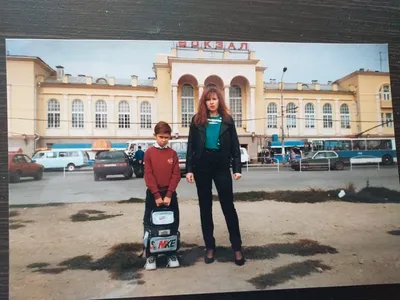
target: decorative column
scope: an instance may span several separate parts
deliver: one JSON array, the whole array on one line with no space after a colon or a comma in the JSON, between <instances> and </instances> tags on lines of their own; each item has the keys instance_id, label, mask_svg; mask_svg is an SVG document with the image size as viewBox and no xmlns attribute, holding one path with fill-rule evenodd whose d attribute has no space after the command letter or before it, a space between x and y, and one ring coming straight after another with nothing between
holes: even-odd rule
<instances>
[{"instance_id":1,"label":"decorative column","mask_svg":"<svg viewBox=\"0 0 400 300\"><path fill-rule=\"evenodd\" d=\"M230 102L229 95L230 85L225 85L224 88L224 92L225 102L227 106L229 111L231 111Z\"/></svg>"},{"instance_id":2,"label":"decorative column","mask_svg":"<svg viewBox=\"0 0 400 300\"><path fill-rule=\"evenodd\" d=\"M334 122L335 126L336 135L339 136L341 132L341 119L339 103L339 99L336 98L335 101L335 107L334 120L335 118L336 122Z\"/></svg>"},{"instance_id":3,"label":"decorative column","mask_svg":"<svg viewBox=\"0 0 400 300\"><path fill-rule=\"evenodd\" d=\"M173 114L172 112L173 120L173 134L179 133L178 120L178 89L176 84L175 83L172 87L172 96Z\"/></svg>"},{"instance_id":4,"label":"decorative column","mask_svg":"<svg viewBox=\"0 0 400 300\"><path fill-rule=\"evenodd\" d=\"M72 126L72 119L69 118L69 96L68 94L64 94L63 97L63 105L61 105L61 109L62 111L60 115L60 127L63 132L65 132L65 133L68 137L70 133L70 129ZM66 129L65 131L63 130Z\"/></svg>"},{"instance_id":5,"label":"decorative column","mask_svg":"<svg viewBox=\"0 0 400 300\"><path fill-rule=\"evenodd\" d=\"M198 87L198 94L199 92L198 99L200 100L201 97L203 93L204 87L204 85L203 84L199 84Z\"/></svg>"},{"instance_id":6,"label":"decorative column","mask_svg":"<svg viewBox=\"0 0 400 300\"><path fill-rule=\"evenodd\" d=\"M93 129L95 126L95 119L93 115L92 104L92 95L87 95L88 99L87 104L87 108L86 117L84 114L84 128L85 128L88 135L92 135L93 133ZM86 109L85 110L86 112Z\"/></svg>"},{"instance_id":7,"label":"decorative column","mask_svg":"<svg viewBox=\"0 0 400 300\"><path fill-rule=\"evenodd\" d=\"M380 93L376 94L376 101L377 117L377 122L381 123L382 122L381 113L381 106ZM378 135L382 135L383 130L383 126L379 126L378 129ZM382 120L385 121L385 120L386 119Z\"/></svg>"},{"instance_id":8,"label":"decorative column","mask_svg":"<svg viewBox=\"0 0 400 300\"><path fill-rule=\"evenodd\" d=\"M255 124L256 123L255 120L256 115L255 110L255 86L251 86L250 89L250 118L252 119L251 122L251 132L255 132L256 129Z\"/></svg>"},{"instance_id":9,"label":"decorative column","mask_svg":"<svg viewBox=\"0 0 400 300\"><path fill-rule=\"evenodd\" d=\"M299 114L298 123L296 119L296 128L298 125L298 132L299 136L303 136L304 137L305 122L304 117L303 100L303 98L301 97L299 98L298 99L298 107L296 115L297 117L297 113Z\"/></svg>"},{"instance_id":10,"label":"decorative column","mask_svg":"<svg viewBox=\"0 0 400 300\"><path fill-rule=\"evenodd\" d=\"M320 104L321 99L319 98L317 98L317 103L315 111L316 121L315 119L316 132L318 137L319 135L321 130L320 129L320 125L321 123L319 119L321 118Z\"/></svg>"},{"instance_id":11,"label":"decorative column","mask_svg":"<svg viewBox=\"0 0 400 300\"><path fill-rule=\"evenodd\" d=\"M138 99L137 101L137 96L132 96L131 103L131 131L133 136L139 135L138 134L138 128L140 120L140 116L138 113L138 109L137 105Z\"/></svg>"},{"instance_id":12,"label":"decorative column","mask_svg":"<svg viewBox=\"0 0 400 300\"><path fill-rule=\"evenodd\" d=\"M109 99L107 107L107 122L108 120L107 128L108 134L112 136L115 136L116 129L118 126L118 122L116 122L116 118L115 101L115 96L109 96Z\"/></svg>"}]
</instances>

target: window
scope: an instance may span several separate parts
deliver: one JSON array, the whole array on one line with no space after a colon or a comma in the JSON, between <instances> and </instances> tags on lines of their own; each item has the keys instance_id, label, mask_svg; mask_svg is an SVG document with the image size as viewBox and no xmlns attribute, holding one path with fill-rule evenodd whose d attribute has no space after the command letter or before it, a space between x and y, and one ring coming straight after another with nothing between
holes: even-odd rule
<instances>
[{"instance_id":1,"label":"window","mask_svg":"<svg viewBox=\"0 0 400 300\"><path fill-rule=\"evenodd\" d=\"M72 114L72 128L84 128L84 105L82 101L78 99L77 99L72 102L72 110L71 108Z\"/></svg>"},{"instance_id":2,"label":"window","mask_svg":"<svg viewBox=\"0 0 400 300\"><path fill-rule=\"evenodd\" d=\"M140 106L140 128L143 129L151 129L152 122L151 117L151 105L149 102L145 101L143 101Z\"/></svg>"},{"instance_id":3,"label":"window","mask_svg":"<svg viewBox=\"0 0 400 300\"><path fill-rule=\"evenodd\" d=\"M296 105L293 103L289 103L287 106L286 117L287 115L287 127L290 128L296 128Z\"/></svg>"},{"instance_id":4,"label":"window","mask_svg":"<svg viewBox=\"0 0 400 300\"><path fill-rule=\"evenodd\" d=\"M379 93L380 100L382 100L389 101L390 99L390 86L388 85L384 85L380 88Z\"/></svg>"},{"instance_id":5,"label":"window","mask_svg":"<svg viewBox=\"0 0 400 300\"><path fill-rule=\"evenodd\" d=\"M384 113L381 113L381 119L382 127L385 127L386 124L385 123Z\"/></svg>"},{"instance_id":6,"label":"window","mask_svg":"<svg viewBox=\"0 0 400 300\"><path fill-rule=\"evenodd\" d=\"M391 140L366 140L367 150L391 150L392 148L392 144Z\"/></svg>"},{"instance_id":7,"label":"window","mask_svg":"<svg viewBox=\"0 0 400 300\"><path fill-rule=\"evenodd\" d=\"M242 92L240 87L236 85L229 87L229 97L231 113L235 123L236 127L241 127L243 126L242 117Z\"/></svg>"},{"instance_id":8,"label":"window","mask_svg":"<svg viewBox=\"0 0 400 300\"><path fill-rule=\"evenodd\" d=\"M323 128L331 128L333 127L333 123L332 108L331 104L327 103L323 105Z\"/></svg>"},{"instance_id":9,"label":"window","mask_svg":"<svg viewBox=\"0 0 400 300\"><path fill-rule=\"evenodd\" d=\"M315 128L315 120L314 109L314 105L311 103L307 103L305 106L305 128Z\"/></svg>"},{"instance_id":10,"label":"window","mask_svg":"<svg viewBox=\"0 0 400 300\"><path fill-rule=\"evenodd\" d=\"M55 99L50 99L47 106L47 123L48 123L47 127L50 128L60 128L60 105L59 101Z\"/></svg>"},{"instance_id":11,"label":"window","mask_svg":"<svg viewBox=\"0 0 400 300\"><path fill-rule=\"evenodd\" d=\"M121 128L130 128L130 109L129 104L127 101L123 100L124 101L120 101L118 105L118 127Z\"/></svg>"},{"instance_id":12,"label":"window","mask_svg":"<svg viewBox=\"0 0 400 300\"><path fill-rule=\"evenodd\" d=\"M217 88L217 85L213 83L210 83L206 85L206 88Z\"/></svg>"},{"instance_id":13,"label":"window","mask_svg":"<svg viewBox=\"0 0 400 300\"><path fill-rule=\"evenodd\" d=\"M352 140L353 146L353 150L357 151L366 150L366 144L365 140Z\"/></svg>"},{"instance_id":14,"label":"window","mask_svg":"<svg viewBox=\"0 0 400 300\"><path fill-rule=\"evenodd\" d=\"M392 113L388 113L384 114L386 115L386 122L389 122L386 124L388 128L392 128L393 126L393 124Z\"/></svg>"},{"instance_id":15,"label":"window","mask_svg":"<svg viewBox=\"0 0 400 300\"><path fill-rule=\"evenodd\" d=\"M277 107L276 103L269 103L267 107L267 128L277 128Z\"/></svg>"},{"instance_id":16,"label":"window","mask_svg":"<svg viewBox=\"0 0 400 300\"><path fill-rule=\"evenodd\" d=\"M181 95L181 119L182 127L189 127L191 122L191 120L194 114L194 90L191 84L185 84L182 86Z\"/></svg>"},{"instance_id":17,"label":"window","mask_svg":"<svg viewBox=\"0 0 400 300\"><path fill-rule=\"evenodd\" d=\"M107 105L105 101L103 100L97 100L95 104L95 128L107 128Z\"/></svg>"},{"instance_id":18,"label":"window","mask_svg":"<svg viewBox=\"0 0 400 300\"><path fill-rule=\"evenodd\" d=\"M341 126L342 129L350 129L350 113L349 108L347 104L342 104L340 107Z\"/></svg>"}]
</instances>

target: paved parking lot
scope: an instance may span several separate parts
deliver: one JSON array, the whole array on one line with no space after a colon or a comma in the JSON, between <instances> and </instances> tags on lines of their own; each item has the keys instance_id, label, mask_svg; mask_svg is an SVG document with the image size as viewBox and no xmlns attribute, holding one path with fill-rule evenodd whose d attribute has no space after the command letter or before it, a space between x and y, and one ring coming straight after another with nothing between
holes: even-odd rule
<instances>
[{"instance_id":1,"label":"paved parking lot","mask_svg":"<svg viewBox=\"0 0 400 300\"><path fill-rule=\"evenodd\" d=\"M69 173L57 172L45 172L43 180L37 181L26 179L16 184L10 184L9 204L31 204L54 203L79 202L114 201L125 200L131 197L144 198L146 188L143 179L134 178L126 180L118 176L95 182L92 171L82 171ZM338 171L315 171L299 172L283 169L278 173L276 169L250 168L248 172L244 168L242 180L234 183L234 189L239 192L259 190L303 190L311 187L327 189L344 187L351 181L359 188L364 187L368 179L371 186L382 186L396 190L400 189L397 168L393 167L382 168L378 170L375 166L368 167L358 167L352 170ZM188 184L183 177L178 187L178 195L181 201L197 198L195 185Z\"/></svg>"}]
</instances>

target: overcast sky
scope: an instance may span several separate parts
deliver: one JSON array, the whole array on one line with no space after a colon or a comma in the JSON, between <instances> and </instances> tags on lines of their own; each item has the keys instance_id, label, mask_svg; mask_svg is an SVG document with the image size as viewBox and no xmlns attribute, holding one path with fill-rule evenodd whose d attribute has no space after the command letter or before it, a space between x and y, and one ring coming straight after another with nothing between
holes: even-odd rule
<instances>
[{"instance_id":1,"label":"overcast sky","mask_svg":"<svg viewBox=\"0 0 400 300\"><path fill-rule=\"evenodd\" d=\"M53 68L58 65L65 67L65 72L74 75L83 74L95 77L112 76L122 79L129 79L131 75L138 75L140 79L146 79L155 75L152 69L157 53L169 53L175 41L112 41L100 40L96 41L82 40L12 40L8 39L6 45L8 55L21 55L38 56ZM268 82L271 77L280 80L283 66L288 68L283 81L290 82L311 82L311 80L317 80L322 83L333 81L361 68L385 71L389 72L388 59L388 49L386 44L315 44L293 43L255 43L249 42L249 49L256 51L256 57L262 60L263 64L267 68L263 79Z\"/></svg>"}]
</instances>

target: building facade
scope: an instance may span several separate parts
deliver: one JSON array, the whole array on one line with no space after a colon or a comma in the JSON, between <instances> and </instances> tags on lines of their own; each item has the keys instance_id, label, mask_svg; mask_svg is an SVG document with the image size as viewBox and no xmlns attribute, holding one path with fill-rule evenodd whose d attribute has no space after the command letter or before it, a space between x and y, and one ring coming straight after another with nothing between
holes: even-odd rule
<instances>
[{"instance_id":1,"label":"building facade","mask_svg":"<svg viewBox=\"0 0 400 300\"><path fill-rule=\"evenodd\" d=\"M359 133L393 118L389 73L361 69L333 82L321 83L316 80L310 83L284 83L271 79L268 83L263 80L267 69L252 51L245 51L248 44L240 43L242 50L237 52L221 48L210 52L203 48L191 47L189 52L182 42L168 54L157 56L153 66L155 77L143 80L134 75L127 79L99 78L83 75L73 76L65 74L62 66L50 67L40 57L7 56L7 91L9 146L20 147L29 154L39 147L48 147L55 143L89 143L101 138L114 142L123 142L134 139L151 139L155 122L163 120L171 123L175 139L187 137L190 120L197 110L198 100L204 89L211 85L217 86L223 93L231 113L235 120L241 144L247 148L251 157L255 158L261 146L275 134L282 135L282 125L285 140L296 140L317 137L341 137ZM371 136L394 136L393 122L365 132Z\"/></svg>"}]
</instances>

